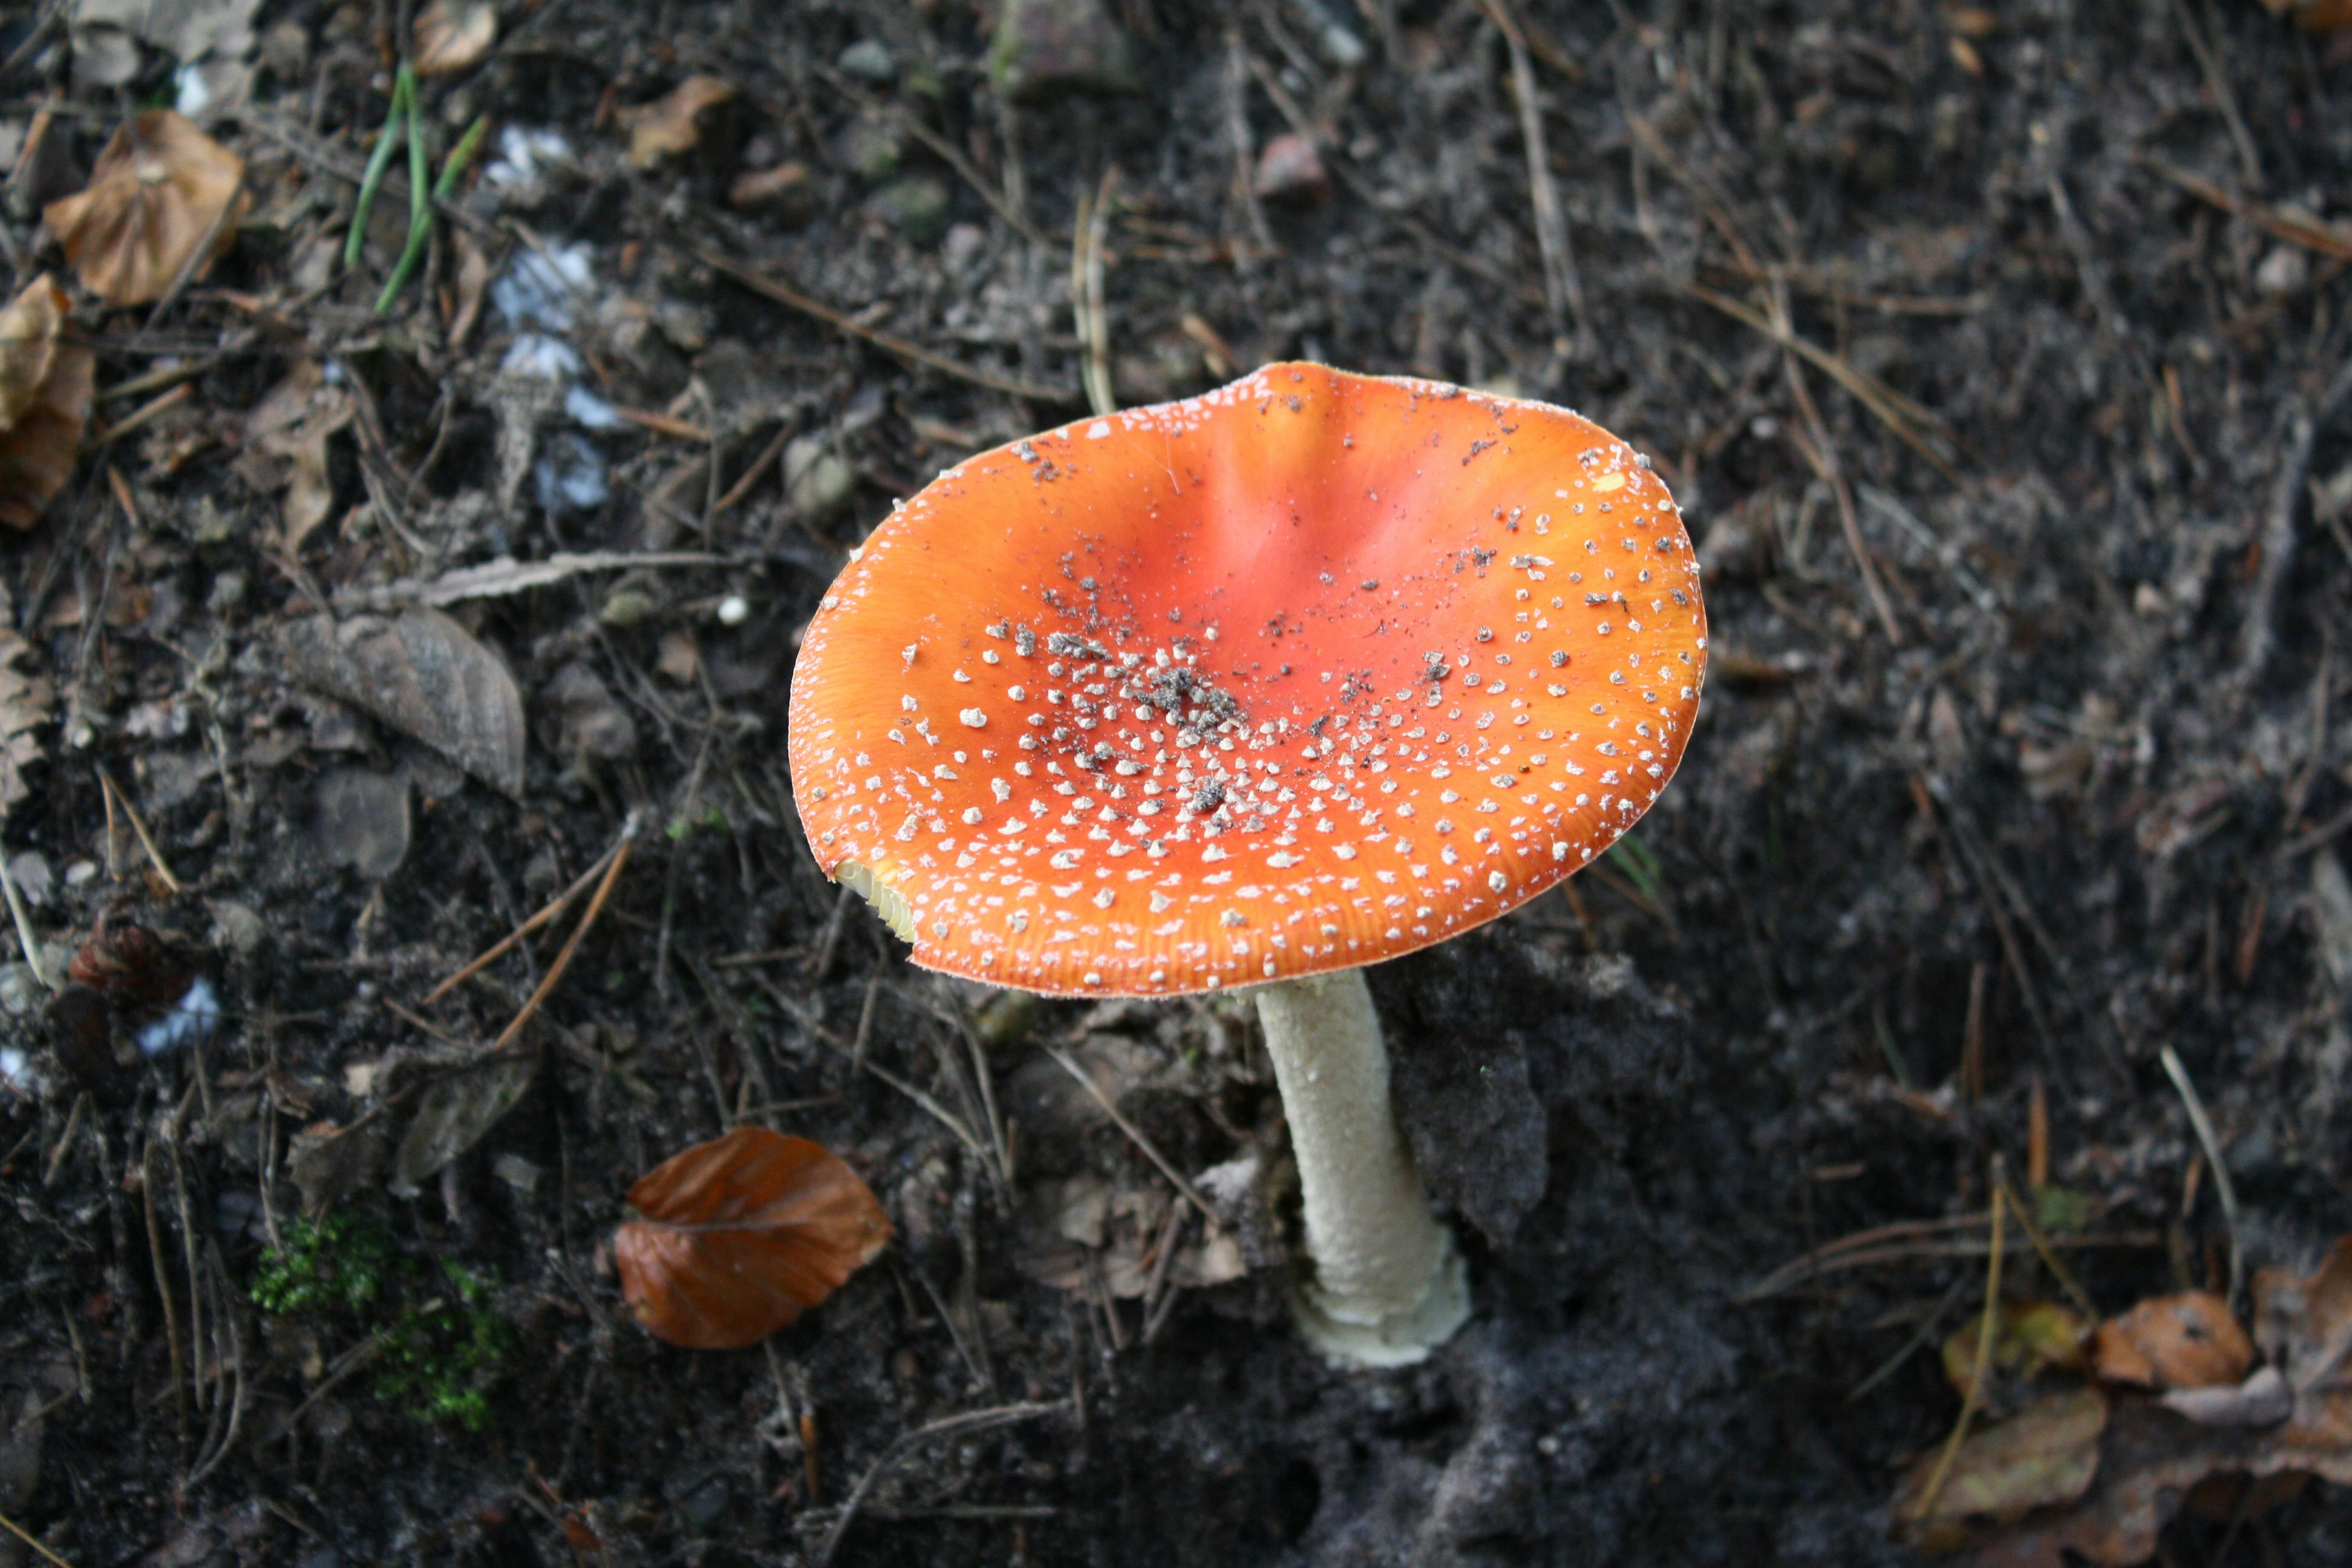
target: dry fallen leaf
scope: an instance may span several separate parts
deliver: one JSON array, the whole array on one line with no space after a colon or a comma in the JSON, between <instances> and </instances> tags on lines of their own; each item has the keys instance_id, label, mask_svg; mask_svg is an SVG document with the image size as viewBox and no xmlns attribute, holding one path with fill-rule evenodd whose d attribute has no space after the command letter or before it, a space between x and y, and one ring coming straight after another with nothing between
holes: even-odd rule
<instances>
[{"instance_id":1,"label":"dry fallen leaf","mask_svg":"<svg viewBox=\"0 0 2352 1568\"><path fill-rule=\"evenodd\" d=\"M2003 1300L1997 1315L1981 1393L1985 1408L1998 1414L2025 1405L2029 1384L2048 1373L2082 1370L2089 1328L2078 1313L2055 1302ZM1941 1352L1948 1382L1964 1396L1975 1377L1975 1366L1982 1336L1983 1316L1979 1312L1947 1338Z\"/></svg>"},{"instance_id":2,"label":"dry fallen leaf","mask_svg":"<svg viewBox=\"0 0 2352 1568\"><path fill-rule=\"evenodd\" d=\"M1931 1516L1912 1519L1922 1542L1943 1551L1964 1547L1975 1568L2061 1568L2080 1559L2109 1568L2145 1563L2156 1554L2162 1529L2193 1496L2257 1507L2293 1492L2292 1477L2313 1476L2352 1485L2352 1382L2342 1375L2352 1343L2352 1237L2346 1237L2310 1276L2264 1268L2253 1279L2254 1339L2266 1361L2241 1382L2176 1390L2158 1398L2118 1394L2097 1440L2093 1479L2070 1500L2054 1496L2027 1517L1938 1503ZM1954 1471L2074 1477L2083 1463L2079 1428L2060 1421L2054 1405L2030 1426L2024 1415L1964 1441ZM2235 1359L2205 1305L2179 1296L2149 1303L2115 1321L2158 1325L2137 1342L2151 1369L2209 1373ZM2009 1433L2009 1449L1971 1458L1971 1449L2001 1433ZM1897 1498L1897 1518L1918 1486L1915 1479ZM2003 1495L2012 1500L2031 1491L2022 1483ZM2102 1345L2101 1371L2110 1377L2107 1347ZM2038 1459L2013 1451L2042 1445ZM2184 1321L2197 1327L2173 1337Z\"/></svg>"},{"instance_id":3,"label":"dry fallen leaf","mask_svg":"<svg viewBox=\"0 0 2352 1568\"><path fill-rule=\"evenodd\" d=\"M41 757L42 750L34 731L48 721L51 693L47 679L22 673L17 663L32 651L14 629L14 611L6 587L0 583L0 819L30 792L24 770Z\"/></svg>"},{"instance_id":4,"label":"dry fallen leaf","mask_svg":"<svg viewBox=\"0 0 2352 1568\"><path fill-rule=\"evenodd\" d=\"M116 28L185 62L203 58L238 59L251 51L256 44L252 23L260 0L74 0L71 17L77 32L88 28Z\"/></svg>"},{"instance_id":5,"label":"dry fallen leaf","mask_svg":"<svg viewBox=\"0 0 2352 1568\"><path fill-rule=\"evenodd\" d=\"M292 622L280 634L291 669L299 680L356 707L432 747L479 779L512 795L520 792L523 780L525 731L520 695L504 662L446 615L432 609L410 608L394 619L357 615L331 624L322 616Z\"/></svg>"},{"instance_id":6,"label":"dry fallen leaf","mask_svg":"<svg viewBox=\"0 0 2352 1568\"><path fill-rule=\"evenodd\" d=\"M94 354L89 348L65 341L63 334L69 301L53 280L46 273L35 279L0 314L0 521L21 530L33 526L46 504L71 476L94 397Z\"/></svg>"},{"instance_id":7,"label":"dry fallen leaf","mask_svg":"<svg viewBox=\"0 0 2352 1568\"><path fill-rule=\"evenodd\" d=\"M2099 1327L2094 1346L2097 1374L2107 1381L2156 1389L2196 1389L2241 1382L2253 1363L2254 1347L2245 1332L2231 1316L2224 1300L2205 1291L2147 1300Z\"/></svg>"},{"instance_id":8,"label":"dry fallen leaf","mask_svg":"<svg viewBox=\"0 0 2352 1568\"><path fill-rule=\"evenodd\" d=\"M347 386L330 384L317 361L303 359L245 416L241 450L235 465L241 477L259 491L285 490L280 542L289 553L298 553L308 536L332 510L333 490L329 470L329 438L351 423L355 406Z\"/></svg>"},{"instance_id":9,"label":"dry fallen leaf","mask_svg":"<svg viewBox=\"0 0 2352 1568\"><path fill-rule=\"evenodd\" d=\"M474 65L487 53L498 36L497 7L486 0L430 0L415 16L413 30L415 42L414 66L418 75L427 77L456 72Z\"/></svg>"},{"instance_id":10,"label":"dry fallen leaf","mask_svg":"<svg viewBox=\"0 0 2352 1568\"><path fill-rule=\"evenodd\" d=\"M1015 1268L1028 1278L1057 1289L1077 1291L1097 1281L1113 1298L1145 1300L1170 1284L1188 1289L1206 1289L1242 1277L1248 1269L1234 1237L1221 1225L1204 1235L1179 1207L1183 1201L1159 1184L1116 1190L1107 1179L1089 1172L1065 1179L1042 1181L1025 1196L1016 1215L1016 1237L1011 1257ZM1179 1220L1178 1241L1172 1255L1162 1256L1171 1219Z\"/></svg>"},{"instance_id":11,"label":"dry fallen leaf","mask_svg":"<svg viewBox=\"0 0 2352 1568\"><path fill-rule=\"evenodd\" d=\"M155 110L139 114L119 128L101 153L83 191L48 205L43 215L84 284L111 307L146 303L161 298L186 267L199 277L227 247L251 198L244 190L244 162L173 110Z\"/></svg>"},{"instance_id":12,"label":"dry fallen leaf","mask_svg":"<svg viewBox=\"0 0 2352 1568\"><path fill-rule=\"evenodd\" d=\"M1946 1466L1941 1444L1914 1463L1897 1489L1893 1512L1924 1551L1945 1552L1965 1542L1969 1521L2011 1521L2042 1508L2073 1502L2088 1489L2099 1465L2099 1440L2108 1423L2108 1400L2095 1389L2078 1389L2044 1396L2014 1416L1969 1434Z\"/></svg>"},{"instance_id":13,"label":"dry fallen leaf","mask_svg":"<svg viewBox=\"0 0 2352 1568\"><path fill-rule=\"evenodd\" d=\"M650 168L666 157L691 150L700 140L699 118L707 111L734 98L734 88L719 77L704 74L689 77L660 100L620 111L620 121L630 133L629 161L638 168Z\"/></svg>"},{"instance_id":14,"label":"dry fallen leaf","mask_svg":"<svg viewBox=\"0 0 2352 1568\"><path fill-rule=\"evenodd\" d=\"M644 1217L621 1226L613 1247L625 1296L641 1323L658 1338L691 1349L731 1349L750 1345L785 1327L834 1291L887 1243L892 1228L870 1190L840 1159L813 1142L748 1125L674 1156L637 1180L627 1200Z\"/></svg>"},{"instance_id":15,"label":"dry fallen leaf","mask_svg":"<svg viewBox=\"0 0 2352 1568\"><path fill-rule=\"evenodd\" d=\"M436 1079L423 1092L416 1113L394 1157L392 1190L399 1194L411 1192L478 1142L520 1101L534 1081L540 1058L535 1052L494 1058L477 1069Z\"/></svg>"},{"instance_id":16,"label":"dry fallen leaf","mask_svg":"<svg viewBox=\"0 0 2352 1568\"><path fill-rule=\"evenodd\" d=\"M9 428L26 411L51 369L70 301L46 273L35 279L0 314L0 429Z\"/></svg>"}]
</instances>

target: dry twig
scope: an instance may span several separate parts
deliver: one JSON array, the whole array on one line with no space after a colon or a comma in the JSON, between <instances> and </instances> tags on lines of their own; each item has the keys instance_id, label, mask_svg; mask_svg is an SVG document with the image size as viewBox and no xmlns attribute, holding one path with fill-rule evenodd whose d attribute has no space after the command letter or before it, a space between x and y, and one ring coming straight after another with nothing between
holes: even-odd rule
<instances>
[{"instance_id":1,"label":"dry twig","mask_svg":"<svg viewBox=\"0 0 2352 1568\"><path fill-rule=\"evenodd\" d=\"M120 805L157 875L173 894L184 891L184 885L166 863L142 817L126 795L103 766L97 769L103 790L109 797Z\"/></svg>"},{"instance_id":2,"label":"dry twig","mask_svg":"<svg viewBox=\"0 0 2352 1568\"><path fill-rule=\"evenodd\" d=\"M1092 412L1105 416L1117 411L1110 370L1108 321L1104 297L1105 274L1104 246L1112 193L1118 179L1117 166L1107 167L1097 192L1081 195L1075 225L1072 252L1072 294L1078 334L1083 345L1082 381Z\"/></svg>"},{"instance_id":3,"label":"dry twig","mask_svg":"<svg viewBox=\"0 0 2352 1568\"><path fill-rule=\"evenodd\" d=\"M72 1568L71 1564L54 1552L44 1542L27 1531L5 1514L0 1514L0 1528L4 1528L39 1554L44 1560L58 1568Z\"/></svg>"},{"instance_id":4,"label":"dry twig","mask_svg":"<svg viewBox=\"0 0 2352 1568\"><path fill-rule=\"evenodd\" d=\"M1549 165L1539 100L1527 37L1507 0L1478 0L1480 8L1503 37L1507 47L1528 174L1531 206L1542 266L1547 301L1557 330L1584 332L1586 315L1580 283L1575 266L1568 222Z\"/></svg>"},{"instance_id":5,"label":"dry twig","mask_svg":"<svg viewBox=\"0 0 2352 1568\"><path fill-rule=\"evenodd\" d=\"M564 973L585 935L600 917L619 876L634 848L639 826L637 816L632 812L608 867L579 923L551 963L549 972L510 1023L488 1049L494 1055L513 1041L537 1011Z\"/></svg>"},{"instance_id":6,"label":"dry twig","mask_svg":"<svg viewBox=\"0 0 2352 1568\"><path fill-rule=\"evenodd\" d=\"M2213 1178L2217 1196L2222 1210L2229 1245L2229 1277L2227 1299L2232 1312L2236 1311L2242 1284L2243 1264L2239 1209L2234 1190L2216 1132L2195 1089L2172 1047L2168 1044L2159 1051L2159 1060L2179 1094Z\"/></svg>"},{"instance_id":7,"label":"dry twig","mask_svg":"<svg viewBox=\"0 0 2352 1568\"><path fill-rule=\"evenodd\" d=\"M1117 1107L1094 1080L1058 1047L1048 1045L1045 1048L1054 1060L1086 1089L1097 1104L1212 1226L1221 1224L1218 1215L1145 1135Z\"/></svg>"},{"instance_id":8,"label":"dry twig","mask_svg":"<svg viewBox=\"0 0 2352 1568\"><path fill-rule=\"evenodd\" d=\"M432 1005L468 978L506 954L533 932L553 921L574 898L604 872L620 849L626 837L617 840L602 857L577 878L575 881L509 934L427 993L419 1003L420 1007Z\"/></svg>"},{"instance_id":9,"label":"dry twig","mask_svg":"<svg viewBox=\"0 0 2352 1568\"><path fill-rule=\"evenodd\" d=\"M934 1439L974 1433L1061 1412L1066 1406L1060 1402L999 1406L936 1420L900 1436L867 1468L843 1504L814 1557L814 1568L828 1568L841 1541L868 1495L892 1465L916 1447Z\"/></svg>"},{"instance_id":10,"label":"dry twig","mask_svg":"<svg viewBox=\"0 0 2352 1568\"><path fill-rule=\"evenodd\" d=\"M1929 1516L1981 1400L1984 1372L1990 1360L1995 1327L1999 1314L2004 1184L1995 1185L1990 1203L1991 1244L1989 1250L1984 1307L1968 1385L1959 1415L1916 1505L1917 1517Z\"/></svg>"}]
</instances>

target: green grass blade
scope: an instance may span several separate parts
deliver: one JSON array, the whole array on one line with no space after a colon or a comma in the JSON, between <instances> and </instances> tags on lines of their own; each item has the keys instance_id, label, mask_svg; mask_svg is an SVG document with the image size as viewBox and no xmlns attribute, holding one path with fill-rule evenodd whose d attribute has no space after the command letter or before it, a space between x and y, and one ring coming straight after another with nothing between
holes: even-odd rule
<instances>
[{"instance_id":1,"label":"green grass blade","mask_svg":"<svg viewBox=\"0 0 2352 1568\"><path fill-rule=\"evenodd\" d=\"M373 308L380 314L388 312L395 298L402 291L422 258L431 232L429 205L423 223L413 224L404 252ZM447 199L478 147L487 131L487 116L477 117L445 161L440 175L433 184L431 200Z\"/></svg>"},{"instance_id":2,"label":"green grass blade","mask_svg":"<svg viewBox=\"0 0 2352 1568\"><path fill-rule=\"evenodd\" d=\"M406 102L403 89L406 77L397 79L384 124L366 166L346 239L342 262L346 270L359 264L368 221L397 143Z\"/></svg>"}]
</instances>

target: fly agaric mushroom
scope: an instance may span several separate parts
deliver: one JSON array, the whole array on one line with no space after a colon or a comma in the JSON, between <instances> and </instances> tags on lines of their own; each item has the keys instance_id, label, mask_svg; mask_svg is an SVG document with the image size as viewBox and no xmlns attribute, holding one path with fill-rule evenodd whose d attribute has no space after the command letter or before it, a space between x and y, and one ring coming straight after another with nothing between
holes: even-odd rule
<instances>
[{"instance_id":1,"label":"fly agaric mushroom","mask_svg":"<svg viewBox=\"0 0 2352 1568\"><path fill-rule=\"evenodd\" d=\"M968 459L902 505L858 549L807 626L792 686L790 750L796 805L820 866L872 901L925 968L1053 995L1162 995L1253 984L1297 1159L1312 1276L1296 1296L1301 1329L1332 1360L1380 1366L1418 1362L1467 1317L1467 1283L1450 1232L1435 1219L1391 1110L1387 1054L1360 966L1438 942L1525 903L1606 849L1664 789L1694 721L1706 659L1699 580L1678 510L1643 458L1567 410L1418 381L1279 363L1199 398L1083 421Z\"/></svg>"}]
</instances>

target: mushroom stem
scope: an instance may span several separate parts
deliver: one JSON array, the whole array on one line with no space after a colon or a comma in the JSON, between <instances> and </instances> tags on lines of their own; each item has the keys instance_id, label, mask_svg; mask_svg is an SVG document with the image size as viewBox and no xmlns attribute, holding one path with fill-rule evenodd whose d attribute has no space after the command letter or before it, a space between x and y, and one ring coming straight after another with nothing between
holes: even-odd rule
<instances>
[{"instance_id":1,"label":"mushroom stem","mask_svg":"<svg viewBox=\"0 0 2352 1568\"><path fill-rule=\"evenodd\" d=\"M1281 1092L1301 1182L1307 1247L1315 1269L1294 1300L1301 1332L1334 1363L1381 1368L1419 1363L1462 1325L1470 1309L1465 1268L1450 1230L1436 1220L1394 1117L1383 1033L1360 969L1265 984L1256 990L1259 1016Z\"/></svg>"}]
</instances>

